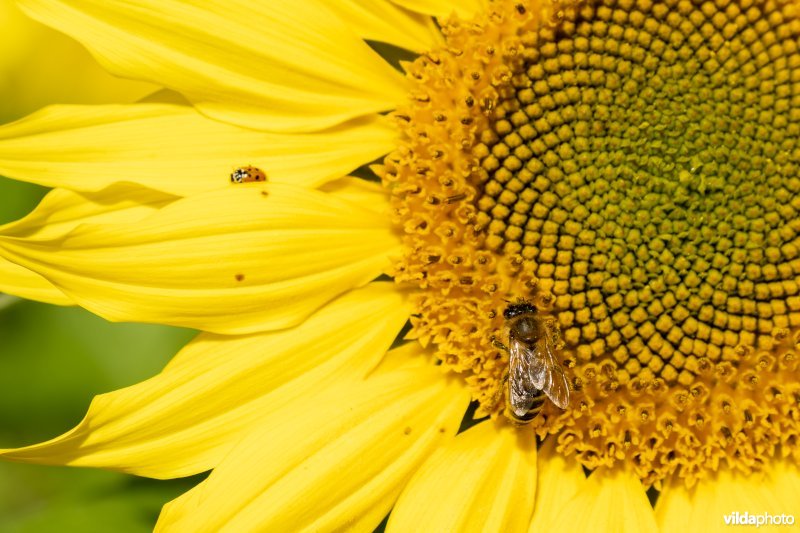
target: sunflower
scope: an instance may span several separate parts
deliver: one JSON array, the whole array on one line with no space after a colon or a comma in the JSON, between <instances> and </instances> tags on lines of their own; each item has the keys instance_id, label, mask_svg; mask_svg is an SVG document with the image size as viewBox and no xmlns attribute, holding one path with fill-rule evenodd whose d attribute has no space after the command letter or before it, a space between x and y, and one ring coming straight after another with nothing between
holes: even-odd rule
<instances>
[{"instance_id":1,"label":"sunflower","mask_svg":"<svg viewBox=\"0 0 800 533\"><path fill-rule=\"evenodd\" d=\"M164 479L212 471L197 487L163 508L157 530L373 530L389 514L388 531L510 530L709 531L758 516L775 524L794 524L799 473L800 219L800 7L795 0L686 0L522 1L370 0L245 2L21 0L29 15L81 41L112 73L157 83L166 90L135 105L48 108L0 129L0 173L55 188L28 217L0 228L3 291L55 303L76 303L112 321L156 322L204 330L153 379L95 399L81 425L49 442L1 453L7 460L99 467ZM508 369L506 310L516 301L549 318L554 334L545 341L569 383L570 401L563 411L548 400L529 424L516 426L506 414L503 386ZM390 59L407 54L395 69Z\"/></svg>"}]
</instances>

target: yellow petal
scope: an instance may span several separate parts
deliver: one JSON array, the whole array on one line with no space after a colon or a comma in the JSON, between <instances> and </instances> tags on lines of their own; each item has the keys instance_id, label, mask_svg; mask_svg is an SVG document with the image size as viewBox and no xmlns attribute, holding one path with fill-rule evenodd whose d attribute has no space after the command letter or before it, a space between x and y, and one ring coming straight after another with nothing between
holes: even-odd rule
<instances>
[{"instance_id":1,"label":"yellow petal","mask_svg":"<svg viewBox=\"0 0 800 533\"><path fill-rule=\"evenodd\" d=\"M372 531L388 511L403 485L423 460L438 446L450 439L457 429L469 400L465 390L444 379L436 367L413 364L374 374L365 380L341 380L263 418L260 425L236 446L204 482L187 494L164 507L156 531L301 531Z\"/></svg>"},{"instance_id":2,"label":"yellow petal","mask_svg":"<svg viewBox=\"0 0 800 533\"><path fill-rule=\"evenodd\" d=\"M42 275L84 307L110 320L164 323L223 333L244 333L294 326L327 301L378 276L388 265L390 255L398 252L398 242L386 217L327 193L281 184L251 186L231 187L178 200L148 217L134 223L81 225L62 237L45 240L0 235L0 255Z\"/></svg>"},{"instance_id":3,"label":"yellow petal","mask_svg":"<svg viewBox=\"0 0 800 533\"><path fill-rule=\"evenodd\" d=\"M795 465L779 460L769 467L769 472L760 472L747 475L723 467L708 478L699 481L692 489L687 489L682 479L676 477L666 484L657 501L655 511L658 524L662 531L680 531L691 532L722 531L736 529L736 520L750 520L743 514L764 516L764 512L774 516L793 514L797 520L797 490L800 486L800 475ZM779 531L787 525L772 525L768 527L759 527L758 531ZM734 523L726 525L726 519ZM759 520L757 516L751 519Z\"/></svg>"},{"instance_id":4,"label":"yellow petal","mask_svg":"<svg viewBox=\"0 0 800 533\"><path fill-rule=\"evenodd\" d=\"M272 0L256 3L249 0L140 0L125 2L108 2L104 0L20 0L20 4L31 16L73 37L89 48L98 60L115 74L154 82L182 93L204 113L243 126L272 131L312 131L332 126L356 117L390 109L405 98L405 79L372 50L333 12L318 0Z\"/></svg>"},{"instance_id":5,"label":"yellow petal","mask_svg":"<svg viewBox=\"0 0 800 533\"><path fill-rule=\"evenodd\" d=\"M644 488L638 479L623 470L614 470L598 469L591 474L583 487L560 511L544 531L584 531L616 533L654 533L658 532L654 515Z\"/></svg>"},{"instance_id":6,"label":"yellow petal","mask_svg":"<svg viewBox=\"0 0 800 533\"><path fill-rule=\"evenodd\" d=\"M0 226L0 235L39 240L51 239L63 236L82 224L112 224L138 221L155 212L179 198L174 196L128 184L120 183L95 193L80 193L63 189L55 189L49 192L32 212L19 220Z\"/></svg>"},{"instance_id":7,"label":"yellow petal","mask_svg":"<svg viewBox=\"0 0 800 533\"><path fill-rule=\"evenodd\" d=\"M113 223L134 221L142 218L176 199L176 197L127 184L119 184L97 193L85 194L59 189L49 192L30 214L19 220L0 226L0 234L19 237L43 239L62 236L82 223ZM40 275L5 259L0 259L0 291L33 300L60 305L71 305L75 303L59 289Z\"/></svg>"},{"instance_id":8,"label":"yellow petal","mask_svg":"<svg viewBox=\"0 0 800 533\"><path fill-rule=\"evenodd\" d=\"M339 0L335 2L329 2L328 7L336 11L347 24L353 28L365 39L384 42L421 53L434 47L443 41L441 34L430 17L411 12L397 6L386 0Z\"/></svg>"},{"instance_id":9,"label":"yellow petal","mask_svg":"<svg viewBox=\"0 0 800 533\"><path fill-rule=\"evenodd\" d=\"M6 459L37 463L100 467L160 478L185 476L204 471L217 465L233 445L256 424L282 411L294 402L316 398L317 390L327 383L362 377L377 364L407 319L410 310L402 295L389 283L374 283L364 289L353 291L324 307L296 328L272 333L233 337L203 334L187 345L161 374L139 384L95 398L81 424L69 432L48 442L2 453Z\"/></svg>"},{"instance_id":10,"label":"yellow petal","mask_svg":"<svg viewBox=\"0 0 800 533\"><path fill-rule=\"evenodd\" d=\"M229 174L238 166L253 165L263 169L271 181L314 187L345 174L391 150L395 144L395 130L388 122L376 116L368 116L323 132L302 134L267 133L246 129L209 119L188 106L161 104L133 104L98 106L52 106L14 123L0 127L0 174L41 185L93 192L114 183L130 182L176 195L186 196L231 185Z\"/></svg>"},{"instance_id":11,"label":"yellow petal","mask_svg":"<svg viewBox=\"0 0 800 533\"><path fill-rule=\"evenodd\" d=\"M72 305L73 301L62 292L41 276L25 268L0 258L0 293L5 293L27 299L58 305Z\"/></svg>"},{"instance_id":12,"label":"yellow petal","mask_svg":"<svg viewBox=\"0 0 800 533\"><path fill-rule=\"evenodd\" d=\"M83 46L66 36L34 21L23 13L13 1L5 0L0 3L0 98L0 122L7 122L54 102L91 103L132 102L156 90L156 86L112 76L95 61Z\"/></svg>"},{"instance_id":13,"label":"yellow petal","mask_svg":"<svg viewBox=\"0 0 800 533\"><path fill-rule=\"evenodd\" d=\"M497 531L510 532L527 530L534 501L536 485L536 440L532 431L519 430L501 422L483 422L461 434L451 443L437 451L420 469L403 491L390 516L387 531L414 531L423 523L426 531Z\"/></svg>"},{"instance_id":14,"label":"yellow petal","mask_svg":"<svg viewBox=\"0 0 800 533\"><path fill-rule=\"evenodd\" d=\"M469 20L481 11L485 6L487 2L484 0L391 0L395 3L415 12L431 15L446 20L454 13L461 18Z\"/></svg>"},{"instance_id":15,"label":"yellow petal","mask_svg":"<svg viewBox=\"0 0 800 533\"><path fill-rule=\"evenodd\" d=\"M547 531L550 524L554 523L563 508L588 482L580 464L567 458L555 451L556 439L552 437L545 440L538 453L538 471L536 497L533 516L529 529L529 533L537 533L541 531ZM553 531L559 531L558 527L554 526Z\"/></svg>"},{"instance_id":16,"label":"yellow petal","mask_svg":"<svg viewBox=\"0 0 800 533\"><path fill-rule=\"evenodd\" d=\"M340 179L330 182L320 188L322 191L334 194L338 197L358 204L377 212L385 214L389 207L386 189L377 183L353 177L345 177Z\"/></svg>"},{"instance_id":17,"label":"yellow petal","mask_svg":"<svg viewBox=\"0 0 800 533\"><path fill-rule=\"evenodd\" d=\"M800 469L796 463L785 457L784 459L776 460L768 466L768 472L770 476L770 482L769 486L776 500L780 501L783 512L797 511L797 495L800 494ZM800 515L794 518L800 519Z\"/></svg>"}]
</instances>

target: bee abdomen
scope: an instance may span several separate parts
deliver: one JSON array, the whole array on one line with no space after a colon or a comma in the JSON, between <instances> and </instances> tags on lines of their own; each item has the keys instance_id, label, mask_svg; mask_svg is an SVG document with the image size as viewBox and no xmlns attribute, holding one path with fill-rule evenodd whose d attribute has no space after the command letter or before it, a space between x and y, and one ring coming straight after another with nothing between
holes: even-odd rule
<instances>
[{"instance_id":1,"label":"bee abdomen","mask_svg":"<svg viewBox=\"0 0 800 533\"><path fill-rule=\"evenodd\" d=\"M519 425L523 425L528 423L538 416L544 404L545 398L545 394L541 391L538 392L534 398L530 409L525 414L520 416L507 407L505 415L513 422Z\"/></svg>"}]
</instances>

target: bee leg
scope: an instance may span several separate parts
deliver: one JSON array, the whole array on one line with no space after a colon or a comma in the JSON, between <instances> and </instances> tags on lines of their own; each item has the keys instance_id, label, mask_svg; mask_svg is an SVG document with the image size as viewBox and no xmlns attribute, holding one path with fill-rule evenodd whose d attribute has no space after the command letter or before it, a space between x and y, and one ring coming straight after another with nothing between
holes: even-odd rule
<instances>
[{"instance_id":1,"label":"bee leg","mask_svg":"<svg viewBox=\"0 0 800 533\"><path fill-rule=\"evenodd\" d=\"M508 393L508 384L509 376L508 372L505 372L494 398L494 406L499 404L503 407L501 411L503 415L514 427L521 427L527 424L529 420L522 420L510 411Z\"/></svg>"},{"instance_id":2,"label":"bee leg","mask_svg":"<svg viewBox=\"0 0 800 533\"><path fill-rule=\"evenodd\" d=\"M490 339L491 342L494 347L506 352L510 352L509 351L508 347L498 340L497 341L496 337L492 336Z\"/></svg>"},{"instance_id":3,"label":"bee leg","mask_svg":"<svg viewBox=\"0 0 800 533\"><path fill-rule=\"evenodd\" d=\"M505 372L498 388L493 397L492 405L496 406L501 404L505 406L505 395L507 386L508 378L508 372Z\"/></svg>"},{"instance_id":4,"label":"bee leg","mask_svg":"<svg viewBox=\"0 0 800 533\"><path fill-rule=\"evenodd\" d=\"M560 332L558 328L556 320L551 320L546 323L547 330L550 340L550 341L553 346L557 346L560 340Z\"/></svg>"}]
</instances>

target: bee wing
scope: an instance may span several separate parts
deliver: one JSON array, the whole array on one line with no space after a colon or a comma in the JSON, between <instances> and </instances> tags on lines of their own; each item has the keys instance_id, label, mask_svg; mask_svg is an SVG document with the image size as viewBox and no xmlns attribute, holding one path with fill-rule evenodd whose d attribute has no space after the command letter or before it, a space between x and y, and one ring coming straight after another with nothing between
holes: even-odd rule
<instances>
[{"instance_id":1,"label":"bee wing","mask_svg":"<svg viewBox=\"0 0 800 533\"><path fill-rule=\"evenodd\" d=\"M543 376L543 385L541 389L555 405L562 409L566 409L569 404L569 400L570 392L567 380L562 368L556 359L553 353L548 339L541 339L536 344L541 363L539 370Z\"/></svg>"},{"instance_id":2,"label":"bee wing","mask_svg":"<svg viewBox=\"0 0 800 533\"><path fill-rule=\"evenodd\" d=\"M509 365L508 384L509 402L516 416L524 416L532 407L542 387L536 385L536 379L534 375L533 363L537 358L533 352L533 348L510 334L509 343Z\"/></svg>"}]
</instances>

